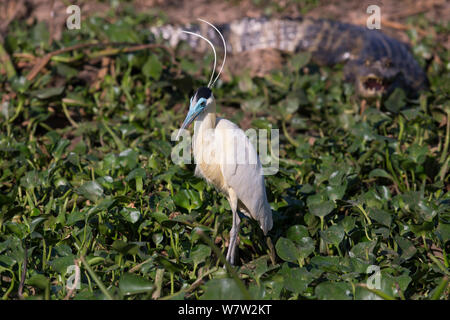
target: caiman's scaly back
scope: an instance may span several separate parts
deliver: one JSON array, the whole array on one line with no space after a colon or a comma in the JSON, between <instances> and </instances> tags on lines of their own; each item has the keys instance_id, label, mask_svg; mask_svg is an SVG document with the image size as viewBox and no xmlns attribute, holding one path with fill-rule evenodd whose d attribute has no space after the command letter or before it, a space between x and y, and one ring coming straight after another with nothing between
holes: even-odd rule
<instances>
[{"instance_id":1,"label":"caiman's scaly back","mask_svg":"<svg viewBox=\"0 0 450 320\"><path fill-rule=\"evenodd\" d=\"M408 94L413 95L428 86L428 81L425 73L411 53L407 45L376 30L370 30L366 28L331 20L304 18L289 19L246 18L218 26L226 41L228 53L236 53L260 49L276 49L288 52L308 51L312 53L312 59L316 64L329 66L338 63L345 63L344 71L346 80L353 82L358 93L364 97L370 97L388 94L396 87L404 89ZM161 36L174 47L181 41L187 41L193 48L204 48L199 39L188 34L181 33L181 28L169 25L152 28L153 33ZM213 44L220 44L221 40L213 31L209 30L208 37ZM200 32L200 25L191 25L183 28L193 32Z\"/></svg>"}]
</instances>

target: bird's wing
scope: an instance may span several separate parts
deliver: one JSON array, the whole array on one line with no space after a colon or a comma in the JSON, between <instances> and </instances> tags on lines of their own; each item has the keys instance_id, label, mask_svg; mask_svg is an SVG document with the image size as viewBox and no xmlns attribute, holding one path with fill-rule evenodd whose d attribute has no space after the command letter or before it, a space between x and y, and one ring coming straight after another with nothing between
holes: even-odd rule
<instances>
[{"instance_id":1,"label":"bird's wing","mask_svg":"<svg viewBox=\"0 0 450 320\"><path fill-rule=\"evenodd\" d=\"M225 119L218 118L215 130L217 149L222 151L221 158L221 169L226 184L234 190L238 198L247 208L251 217L259 222L261 227L265 233L272 228L272 215L270 207L268 203L266 194L262 167L255 149L243 130L233 123Z\"/></svg>"}]
</instances>

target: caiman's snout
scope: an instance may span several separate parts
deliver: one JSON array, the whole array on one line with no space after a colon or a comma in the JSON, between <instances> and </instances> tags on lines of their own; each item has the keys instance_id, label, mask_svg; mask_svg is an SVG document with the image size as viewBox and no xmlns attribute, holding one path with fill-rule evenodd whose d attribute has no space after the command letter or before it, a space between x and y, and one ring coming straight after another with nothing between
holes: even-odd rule
<instances>
[{"instance_id":1,"label":"caiman's snout","mask_svg":"<svg viewBox=\"0 0 450 320\"><path fill-rule=\"evenodd\" d=\"M381 77L374 74L370 74L366 76L362 76L357 78L357 83L356 87L360 95L364 97L377 97L382 95L387 92L388 86L389 88L390 82L386 79Z\"/></svg>"}]
</instances>

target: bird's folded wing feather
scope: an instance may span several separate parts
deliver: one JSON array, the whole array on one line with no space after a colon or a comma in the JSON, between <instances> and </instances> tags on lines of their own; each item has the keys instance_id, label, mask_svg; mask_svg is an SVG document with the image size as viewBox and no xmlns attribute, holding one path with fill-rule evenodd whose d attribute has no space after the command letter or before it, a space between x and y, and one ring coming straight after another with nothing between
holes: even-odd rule
<instances>
[{"instance_id":1,"label":"bird's folded wing feather","mask_svg":"<svg viewBox=\"0 0 450 320\"><path fill-rule=\"evenodd\" d=\"M237 195L239 200L247 207L252 218L258 221L263 228L263 230L271 227L271 213L267 203L262 167L254 147L243 131L233 123L225 119L219 118L217 123L215 132L216 136L216 143L221 144L217 146L217 150L222 150L222 173L227 185L233 189Z\"/></svg>"}]
</instances>

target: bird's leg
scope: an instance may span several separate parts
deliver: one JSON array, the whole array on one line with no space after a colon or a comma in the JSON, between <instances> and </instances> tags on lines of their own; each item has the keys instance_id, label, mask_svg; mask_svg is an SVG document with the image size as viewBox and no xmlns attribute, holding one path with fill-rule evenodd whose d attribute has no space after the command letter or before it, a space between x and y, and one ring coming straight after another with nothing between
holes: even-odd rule
<instances>
[{"instance_id":1,"label":"bird's leg","mask_svg":"<svg viewBox=\"0 0 450 320\"><path fill-rule=\"evenodd\" d=\"M240 218L238 214L237 207L238 200L236 195L234 191L231 188L229 191L229 196L228 201L229 201L233 216L232 228L230 231L230 240L226 258L227 262L234 266L235 258L237 237L239 232Z\"/></svg>"}]
</instances>

